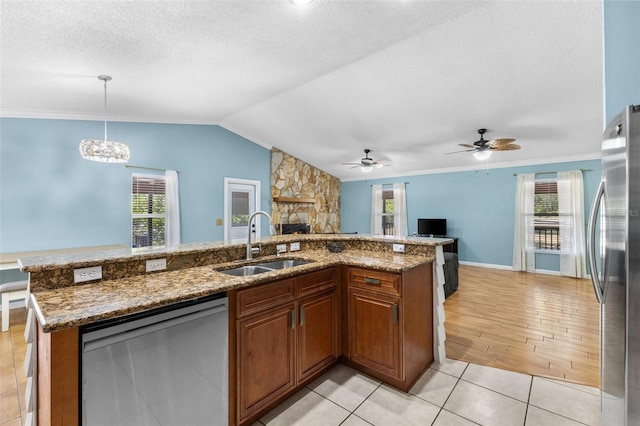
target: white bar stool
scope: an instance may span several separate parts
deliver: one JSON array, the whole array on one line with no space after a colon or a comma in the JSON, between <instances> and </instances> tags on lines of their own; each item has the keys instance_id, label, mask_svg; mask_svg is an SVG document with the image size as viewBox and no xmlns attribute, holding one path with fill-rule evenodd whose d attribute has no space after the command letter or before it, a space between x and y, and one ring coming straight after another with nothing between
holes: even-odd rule
<instances>
[{"instance_id":1,"label":"white bar stool","mask_svg":"<svg viewBox=\"0 0 640 426\"><path fill-rule=\"evenodd\" d=\"M11 301L25 299L27 296L28 280L24 280L22 281L16 281L0 284L0 296L2 299L2 332L9 330L9 315L10 303Z\"/></svg>"}]
</instances>

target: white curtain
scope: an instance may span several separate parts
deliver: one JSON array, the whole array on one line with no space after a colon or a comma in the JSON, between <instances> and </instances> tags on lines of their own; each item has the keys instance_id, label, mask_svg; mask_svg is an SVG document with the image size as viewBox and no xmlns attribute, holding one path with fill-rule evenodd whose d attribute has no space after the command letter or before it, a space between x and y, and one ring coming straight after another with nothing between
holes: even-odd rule
<instances>
[{"instance_id":1,"label":"white curtain","mask_svg":"<svg viewBox=\"0 0 640 426\"><path fill-rule=\"evenodd\" d=\"M176 171L170 170L166 170L165 177L165 214L166 218L165 227L165 246L174 246L180 244L180 222L179 199L179 190L178 175Z\"/></svg>"},{"instance_id":2,"label":"white curtain","mask_svg":"<svg viewBox=\"0 0 640 426\"><path fill-rule=\"evenodd\" d=\"M585 228L584 199L583 178L581 170L563 172L557 172L559 222L560 256L560 274L577 278L586 278L586 259Z\"/></svg>"},{"instance_id":3,"label":"white curtain","mask_svg":"<svg viewBox=\"0 0 640 426\"><path fill-rule=\"evenodd\" d=\"M534 235L534 211L535 189L535 174L519 174L517 177L517 184L515 206L515 219L513 253L513 261L512 265L515 270L534 272L535 268Z\"/></svg>"},{"instance_id":4,"label":"white curtain","mask_svg":"<svg viewBox=\"0 0 640 426\"><path fill-rule=\"evenodd\" d=\"M407 217L406 196L405 183L396 183L393 185L394 205L394 236L398 236L402 237L407 236L408 231L407 226Z\"/></svg>"},{"instance_id":5,"label":"white curtain","mask_svg":"<svg viewBox=\"0 0 640 426\"><path fill-rule=\"evenodd\" d=\"M382 224L382 214L383 210L382 191L382 185L372 185L372 192L371 215L371 234L376 235L383 235Z\"/></svg>"}]
</instances>

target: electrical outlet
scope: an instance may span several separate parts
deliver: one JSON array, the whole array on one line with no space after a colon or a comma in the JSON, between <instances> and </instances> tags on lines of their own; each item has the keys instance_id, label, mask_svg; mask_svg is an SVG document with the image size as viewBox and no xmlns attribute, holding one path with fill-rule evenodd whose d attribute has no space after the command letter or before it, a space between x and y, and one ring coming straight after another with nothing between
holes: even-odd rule
<instances>
[{"instance_id":1,"label":"electrical outlet","mask_svg":"<svg viewBox=\"0 0 640 426\"><path fill-rule=\"evenodd\" d=\"M290 251L299 251L300 249L300 242L295 242L290 244Z\"/></svg>"},{"instance_id":2,"label":"electrical outlet","mask_svg":"<svg viewBox=\"0 0 640 426\"><path fill-rule=\"evenodd\" d=\"M84 268L74 269L74 283L84 282L89 281L98 280L102 279L102 270L101 266L90 267Z\"/></svg>"},{"instance_id":3,"label":"electrical outlet","mask_svg":"<svg viewBox=\"0 0 640 426\"><path fill-rule=\"evenodd\" d=\"M162 259L158 259L148 260L146 262L146 272L150 272L164 270L166 269L166 258L160 258Z\"/></svg>"},{"instance_id":4,"label":"electrical outlet","mask_svg":"<svg viewBox=\"0 0 640 426\"><path fill-rule=\"evenodd\" d=\"M278 244L276 247L276 252L279 253L285 253L287 251L287 247L286 244Z\"/></svg>"},{"instance_id":5,"label":"electrical outlet","mask_svg":"<svg viewBox=\"0 0 640 426\"><path fill-rule=\"evenodd\" d=\"M393 244L393 252L402 253L406 252L405 251L405 245L403 244Z\"/></svg>"}]
</instances>

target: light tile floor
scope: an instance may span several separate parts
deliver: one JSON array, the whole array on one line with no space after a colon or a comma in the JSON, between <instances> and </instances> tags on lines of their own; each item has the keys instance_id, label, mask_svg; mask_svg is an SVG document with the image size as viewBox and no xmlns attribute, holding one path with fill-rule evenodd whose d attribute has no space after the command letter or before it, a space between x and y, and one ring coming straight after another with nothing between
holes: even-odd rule
<instances>
[{"instance_id":1,"label":"light tile floor","mask_svg":"<svg viewBox=\"0 0 640 426\"><path fill-rule=\"evenodd\" d=\"M339 364L270 412L253 425L277 426L282 425L326 426L337 425L350 426L373 425L384 426L425 425L442 426L489 425L504 426L551 426L602 425L600 410L600 396L599 389L448 359L444 363L432 365L407 394L385 385L346 366Z\"/></svg>"}]
</instances>

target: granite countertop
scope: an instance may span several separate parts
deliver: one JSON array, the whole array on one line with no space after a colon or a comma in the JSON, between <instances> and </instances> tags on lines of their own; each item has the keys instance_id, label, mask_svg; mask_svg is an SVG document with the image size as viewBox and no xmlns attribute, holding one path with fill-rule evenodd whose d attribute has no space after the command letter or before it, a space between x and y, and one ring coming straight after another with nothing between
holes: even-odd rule
<instances>
[{"instance_id":1,"label":"granite countertop","mask_svg":"<svg viewBox=\"0 0 640 426\"><path fill-rule=\"evenodd\" d=\"M68 267L76 268L93 265L97 262L111 262L152 259L165 256L172 256L184 254L194 255L200 253L207 253L213 250L226 250L242 248L246 245L224 241L214 241L183 244L173 247L159 247L127 248L108 250L76 252L52 255L23 257L17 260L22 272L38 272ZM259 238L253 243L272 244L287 243L297 241L310 244L330 241L358 242L365 246L369 244L386 243L391 244L396 243L417 246L434 246L452 243L453 239L445 238L431 238L410 236L406 237L384 236L361 234L296 234L294 235L281 235Z\"/></svg>"},{"instance_id":2,"label":"granite countertop","mask_svg":"<svg viewBox=\"0 0 640 426\"><path fill-rule=\"evenodd\" d=\"M40 324L46 333L88 324L107 319L168 305L225 291L250 286L342 264L394 272L400 272L433 261L433 257L421 255L401 254L368 250L346 250L341 253L331 253L326 250L312 250L290 253L281 258L311 260L308 264L246 277L237 277L221 273L219 270L240 266L237 262L230 262L141 275L52 289L40 290L31 294L31 301ZM39 268L36 262L29 259L26 263L35 271ZM446 244L450 240L438 239L438 241L431 241L430 245ZM277 259L274 255L255 260L260 262ZM388 239L394 242L407 240ZM84 256L85 259L96 255ZM128 255L122 250L122 256ZM296 235L296 240L303 239ZM279 237L272 237L271 242Z\"/></svg>"}]
</instances>

